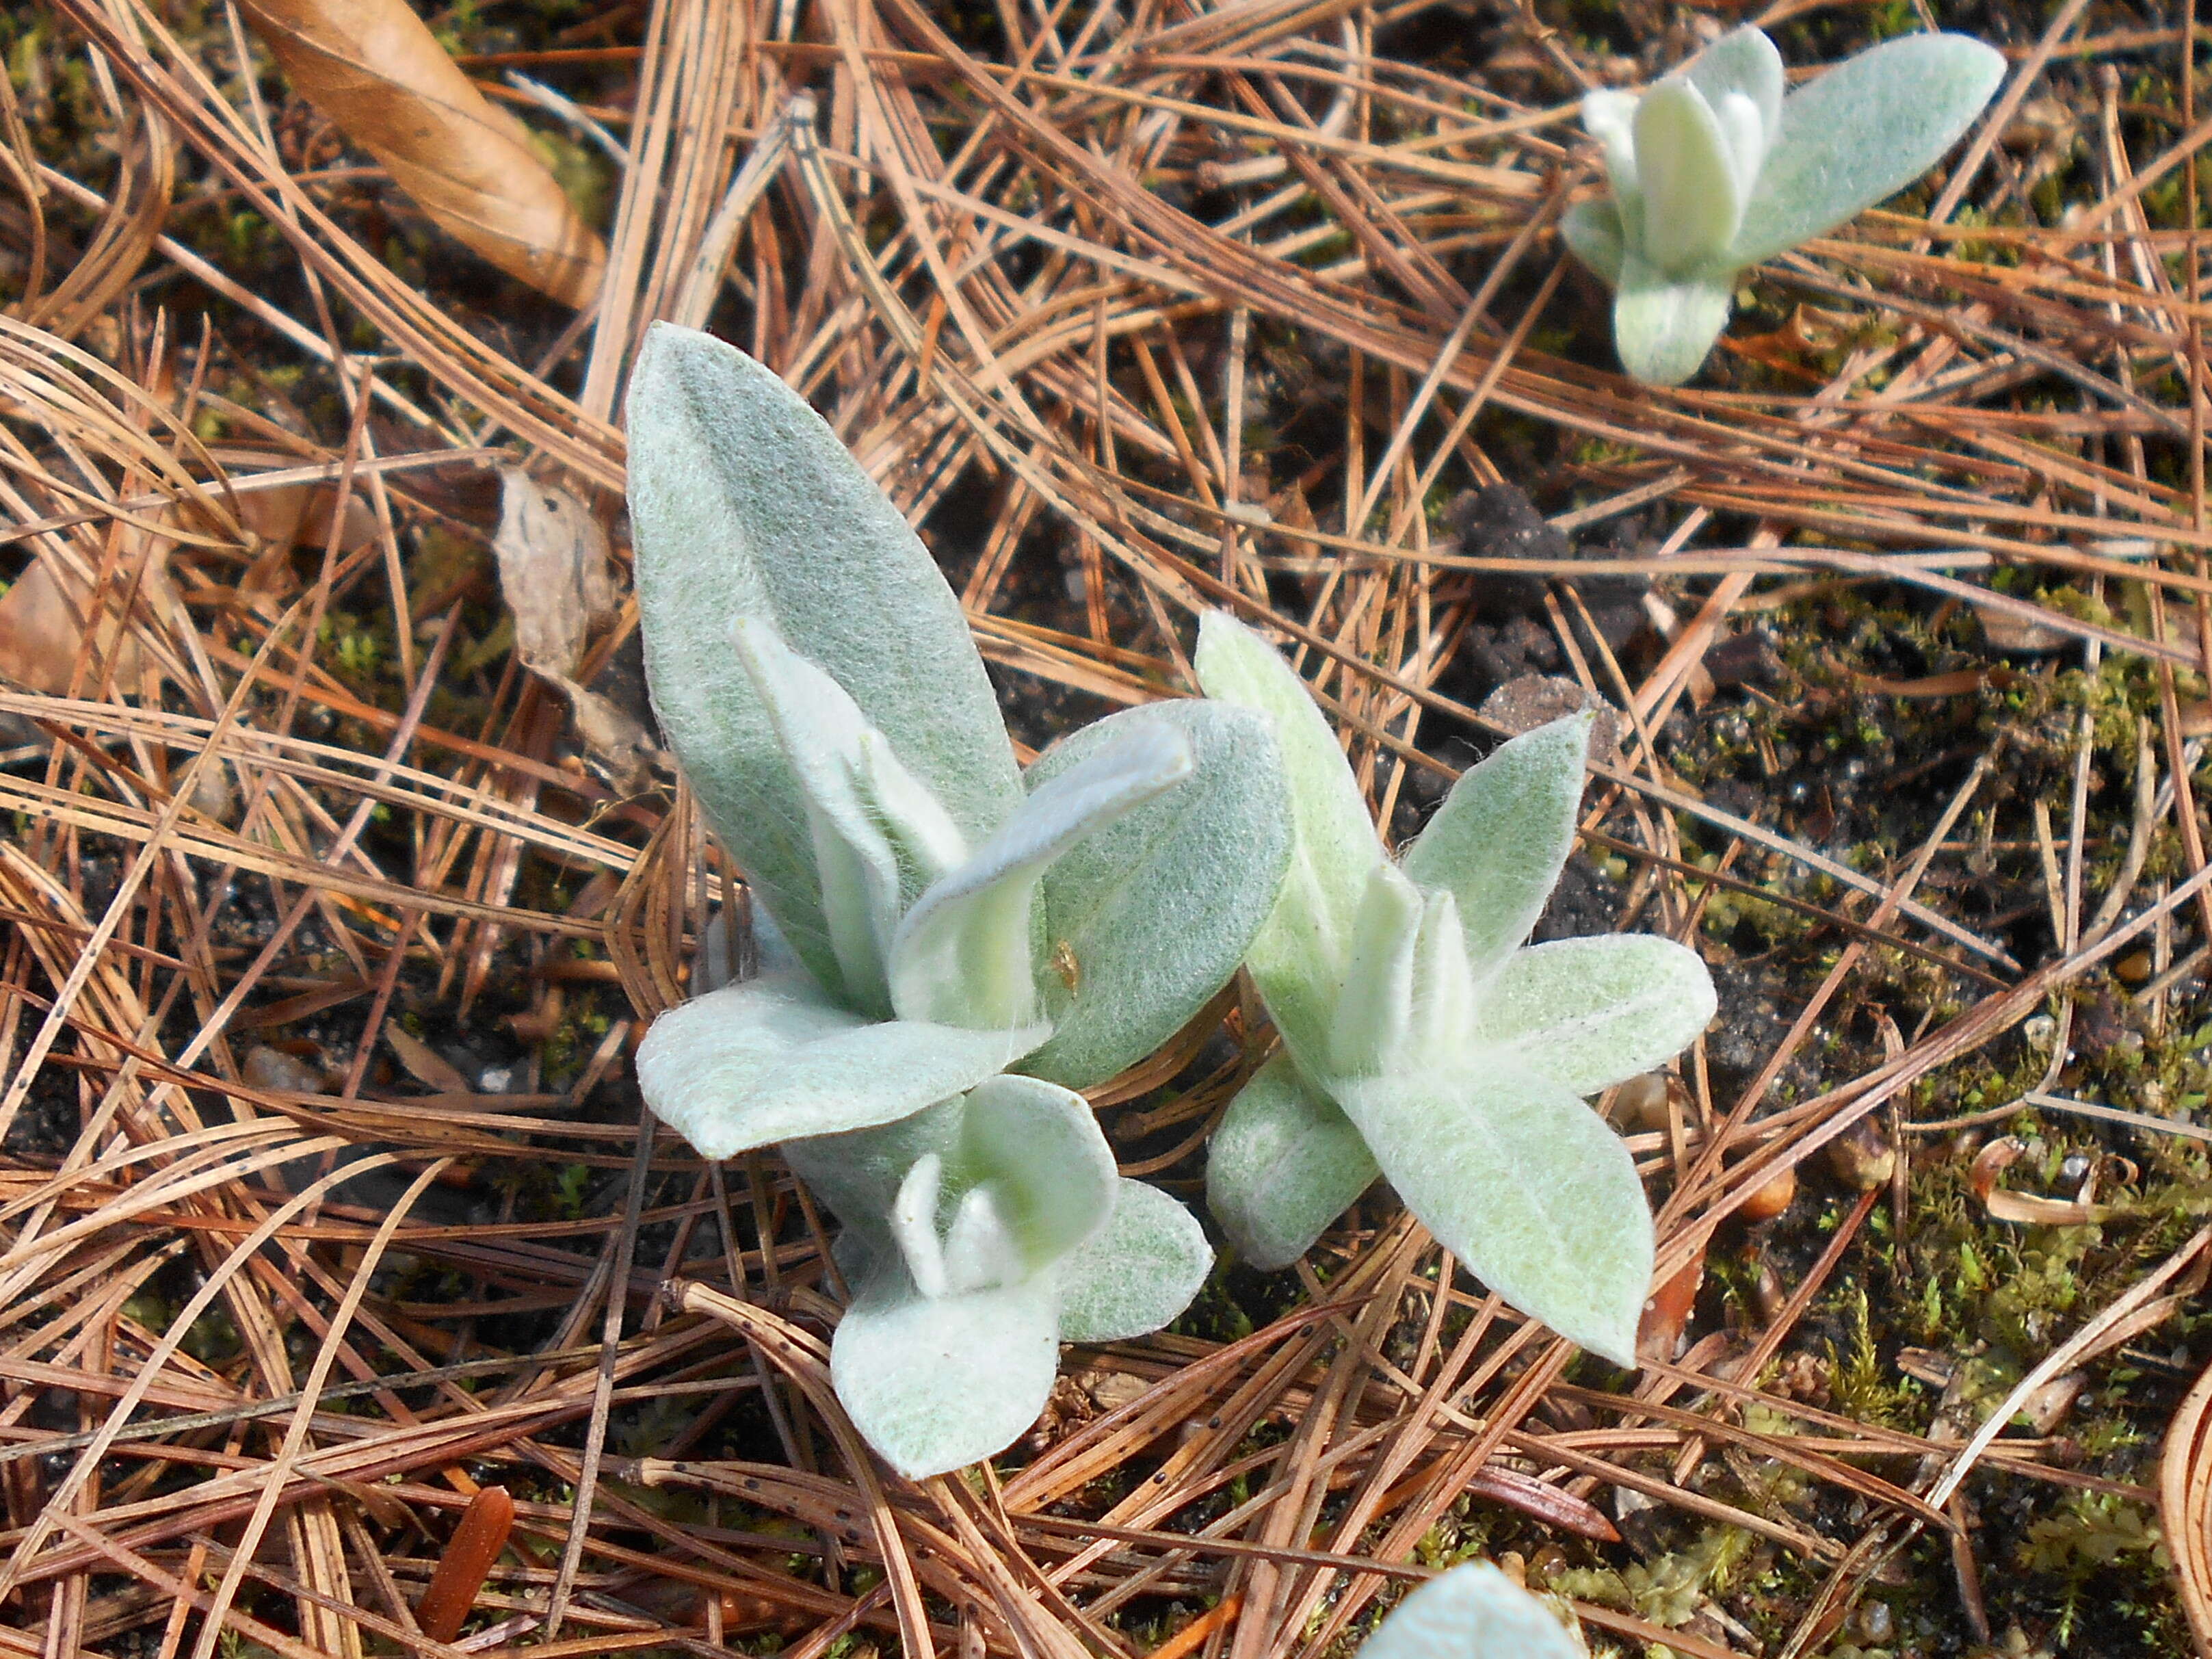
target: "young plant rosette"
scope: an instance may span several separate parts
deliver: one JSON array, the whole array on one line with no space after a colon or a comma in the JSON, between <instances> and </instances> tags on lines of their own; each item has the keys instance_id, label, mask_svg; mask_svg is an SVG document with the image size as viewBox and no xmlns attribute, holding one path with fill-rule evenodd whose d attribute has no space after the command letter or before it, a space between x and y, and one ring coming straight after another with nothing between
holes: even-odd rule
<instances>
[{"instance_id":1,"label":"young plant rosette","mask_svg":"<svg viewBox=\"0 0 2212 1659\"><path fill-rule=\"evenodd\" d=\"M1030 1077L1003 1074L895 1124L849 1134L786 1142L785 1158L847 1224L836 1243L836 1261L854 1294L832 1341L832 1382L848 1413L885 1460L912 1479L942 1472L1002 1450L1036 1420L1050 1392L1060 1341L1120 1341L1158 1329L1182 1312L1210 1271L1213 1254L1189 1212L1155 1188L1118 1176L1110 1149L1081 1095Z\"/></svg>"},{"instance_id":2,"label":"young plant rosette","mask_svg":"<svg viewBox=\"0 0 2212 1659\"><path fill-rule=\"evenodd\" d=\"M1602 89L1584 97L1583 124L1603 145L1612 196L1570 209L1561 232L1580 259L1616 291L1613 322L1620 363L1635 378L1656 385L1678 385L1696 373L1726 324L1740 272L1832 229L1907 185L1940 159L1982 109L2003 76L2002 55L1980 42L1955 33L1913 34L1879 44L1784 96L1783 63L1771 40L1753 27L1735 29L1642 95Z\"/></svg>"},{"instance_id":3,"label":"young plant rosette","mask_svg":"<svg viewBox=\"0 0 2212 1659\"><path fill-rule=\"evenodd\" d=\"M1198 702L1126 710L1057 743L1022 775L957 599L909 527L812 410L765 367L702 333L656 325L629 391L630 498L646 665L657 714L710 823L751 886L763 973L665 1012L639 1048L638 1080L650 1108L709 1158L778 1143L847 1225L856 1299L833 1341L833 1380L856 1425L890 1464L911 1476L942 1472L1004 1448L1043 1407L1060 1337L1138 1334L1174 1318L1200 1285L1212 1258L1197 1223L1173 1202L1121 1181L1080 1094L1153 1053L1226 982L1267 914L1289 851L1281 763L1264 719ZM978 1377L958 1357L986 1326L994 1346L1030 1357Z\"/></svg>"},{"instance_id":4,"label":"young plant rosette","mask_svg":"<svg viewBox=\"0 0 2212 1659\"><path fill-rule=\"evenodd\" d=\"M1462 777L1422 833L1394 864L1379 842L1343 754L1302 681L1264 640L1226 616L1205 618L1194 665L1207 696L1271 717L1290 781L1294 852L1277 904L1246 961L1284 1044L1232 1101L1209 1151L1208 1203L1234 1245L1258 1267L1293 1262L1380 1173L1438 1241L1504 1300L1584 1347L1629 1367L1655 1257L1651 1218L1629 1153L1583 1097L1673 1057L1704 1029L1717 1006L1709 973L1692 951L1652 935L1607 935L1522 947L1572 848L1591 716L1578 714L1510 740Z\"/></svg>"}]
</instances>

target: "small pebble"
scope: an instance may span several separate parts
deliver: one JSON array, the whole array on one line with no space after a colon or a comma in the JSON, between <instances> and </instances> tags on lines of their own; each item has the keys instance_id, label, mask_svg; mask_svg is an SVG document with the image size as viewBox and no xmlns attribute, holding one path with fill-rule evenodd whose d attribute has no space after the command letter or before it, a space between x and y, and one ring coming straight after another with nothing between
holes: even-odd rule
<instances>
[{"instance_id":1,"label":"small pebble","mask_svg":"<svg viewBox=\"0 0 2212 1659\"><path fill-rule=\"evenodd\" d=\"M302 1060L279 1049L263 1044L248 1051L242 1067L245 1080L253 1086L276 1091L305 1093L318 1093L322 1085L322 1073Z\"/></svg>"},{"instance_id":2,"label":"small pebble","mask_svg":"<svg viewBox=\"0 0 2212 1659\"><path fill-rule=\"evenodd\" d=\"M1871 1600L1861 1603L1852 1620L1857 1639L1872 1644L1887 1644L1894 1632L1894 1620L1890 1605L1885 1601Z\"/></svg>"},{"instance_id":3,"label":"small pebble","mask_svg":"<svg viewBox=\"0 0 2212 1659\"><path fill-rule=\"evenodd\" d=\"M1627 1079L1616 1091L1613 1104L1613 1121L1635 1131L1650 1132L1666 1128L1668 1091L1665 1077L1659 1073L1646 1073Z\"/></svg>"},{"instance_id":4,"label":"small pebble","mask_svg":"<svg viewBox=\"0 0 2212 1659\"><path fill-rule=\"evenodd\" d=\"M1772 1219L1785 1212L1794 1200L1796 1189L1796 1178L1794 1168L1784 1169L1751 1193L1739 1207L1738 1213L1746 1223L1759 1223Z\"/></svg>"},{"instance_id":5,"label":"small pebble","mask_svg":"<svg viewBox=\"0 0 2212 1659\"><path fill-rule=\"evenodd\" d=\"M1770 1325L1782 1316L1787 1306L1789 1297L1779 1274L1771 1262L1761 1259L1753 1287L1753 1298L1755 1308L1762 1322Z\"/></svg>"},{"instance_id":6,"label":"small pebble","mask_svg":"<svg viewBox=\"0 0 2212 1659\"><path fill-rule=\"evenodd\" d=\"M1829 1145L1826 1150L1831 1169L1844 1186L1856 1191L1869 1192L1889 1183L1896 1167L1896 1151L1878 1123L1869 1117L1861 1119Z\"/></svg>"}]
</instances>

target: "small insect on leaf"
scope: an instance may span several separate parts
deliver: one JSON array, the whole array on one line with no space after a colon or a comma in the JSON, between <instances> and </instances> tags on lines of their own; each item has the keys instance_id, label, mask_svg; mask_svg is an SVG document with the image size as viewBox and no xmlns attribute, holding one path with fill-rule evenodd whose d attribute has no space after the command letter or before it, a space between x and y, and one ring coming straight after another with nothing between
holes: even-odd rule
<instances>
[{"instance_id":1,"label":"small insect on leaf","mask_svg":"<svg viewBox=\"0 0 2212 1659\"><path fill-rule=\"evenodd\" d=\"M1063 939L1054 943L1050 957L1052 967L1071 995L1079 992L1081 975L1080 964L1073 950L1067 941Z\"/></svg>"}]
</instances>

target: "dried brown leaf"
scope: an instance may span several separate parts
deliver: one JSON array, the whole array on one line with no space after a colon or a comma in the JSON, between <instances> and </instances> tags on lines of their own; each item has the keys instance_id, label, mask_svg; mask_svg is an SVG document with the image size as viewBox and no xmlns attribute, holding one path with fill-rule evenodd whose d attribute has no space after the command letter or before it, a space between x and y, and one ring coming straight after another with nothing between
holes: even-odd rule
<instances>
[{"instance_id":1,"label":"dried brown leaf","mask_svg":"<svg viewBox=\"0 0 2212 1659\"><path fill-rule=\"evenodd\" d=\"M58 696L68 692L89 613L87 586L42 559L31 564L0 599L0 678L40 693ZM142 667L142 655L134 640L119 634L118 621L111 611L99 618L94 665L114 655L114 684L135 689ZM82 694L94 690L100 676L96 666L90 665L78 689Z\"/></svg>"},{"instance_id":2,"label":"dried brown leaf","mask_svg":"<svg viewBox=\"0 0 2212 1659\"><path fill-rule=\"evenodd\" d=\"M605 243L580 219L517 120L485 100L404 0L246 0L242 10L302 95L386 168L398 185L441 228L502 270L570 305L580 307L596 298L605 267Z\"/></svg>"},{"instance_id":3,"label":"dried brown leaf","mask_svg":"<svg viewBox=\"0 0 2212 1659\"><path fill-rule=\"evenodd\" d=\"M560 675L547 676L568 696L576 732L582 738L592 766L624 796L640 794L652 785L656 763L664 756L647 726L616 702Z\"/></svg>"},{"instance_id":4,"label":"dried brown leaf","mask_svg":"<svg viewBox=\"0 0 2212 1659\"><path fill-rule=\"evenodd\" d=\"M329 542L339 493L330 484L300 483L240 493L237 507L240 523L260 540L261 546L239 585L244 592L282 591L290 585L284 580L284 564L295 547L320 548ZM377 536L379 526L368 502L350 493L344 499L336 550L342 556L367 545Z\"/></svg>"},{"instance_id":5,"label":"dried brown leaf","mask_svg":"<svg viewBox=\"0 0 2212 1659\"><path fill-rule=\"evenodd\" d=\"M460 1070L395 1021L384 1025L384 1036L404 1067L417 1081L441 1092L468 1096L474 1093L473 1085Z\"/></svg>"},{"instance_id":6,"label":"dried brown leaf","mask_svg":"<svg viewBox=\"0 0 2212 1659\"><path fill-rule=\"evenodd\" d=\"M606 532L583 502L561 485L533 479L518 467L502 471L502 515L494 543L503 592L514 616L517 651L526 666L558 681L575 672L590 629L611 618L617 605Z\"/></svg>"}]
</instances>

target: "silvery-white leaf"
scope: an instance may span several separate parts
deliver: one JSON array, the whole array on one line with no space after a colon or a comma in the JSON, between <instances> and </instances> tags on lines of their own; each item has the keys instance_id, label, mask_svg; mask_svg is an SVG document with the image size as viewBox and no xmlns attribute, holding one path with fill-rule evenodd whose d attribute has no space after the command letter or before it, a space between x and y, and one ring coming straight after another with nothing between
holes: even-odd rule
<instances>
[{"instance_id":1,"label":"silvery-white leaf","mask_svg":"<svg viewBox=\"0 0 2212 1659\"><path fill-rule=\"evenodd\" d=\"M1239 1255L1261 1271L1274 1271L1295 1262L1375 1180L1380 1170L1356 1127L1320 1087L1307 1079L1286 1049L1270 1058L1234 1097L1208 1145L1207 1206Z\"/></svg>"},{"instance_id":2,"label":"silvery-white leaf","mask_svg":"<svg viewBox=\"0 0 2212 1659\"><path fill-rule=\"evenodd\" d=\"M887 1218L889 1230L915 1289L925 1297L936 1298L946 1295L950 1279L945 1249L938 1228L937 1215L943 1183L942 1156L932 1152L917 1159L902 1183Z\"/></svg>"},{"instance_id":3,"label":"silvery-white leaf","mask_svg":"<svg viewBox=\"0 0 2212 1659\"><path fill-rule=\"evenodd\" d=\"M1906 186L1939 160L1978 114L2003 78L2006 60L1989 46L1960 34L1923 33L1891 40L1854 57L1791 94L1783 106L1778 131L1726 260L1736 267L1753 264L1828 231Z\"/></svg>"},{"instance_id":4,"label":"silvery-white leaf","mask_svg":"<svg viewBox=\"0 0 2212 1659\"><path fill-rule=\"evenodd\" d=\"M1056 1269L1060 1294L1059 1331L1063 1340L1089 1342L1124 1340L1163 1328L1181 1315L1203 1285L1215 1259L1200 1225L1179 1202L1146 1183L1121 1178L1118 1181L1111 1219L1104 1229L1073 1250Z\"/></svg>"},{"instance_id":5,"label":"silvery-white leaf","mask_svg":"<svg viewBox=\"0 0 2212 1659\"><path fill-rule=\"evenodd\" d=\"M1618 210L1618 227L1639 230L1642 222L1640 184L1636 155L1633 125L1638 96L1612 89L1600 89L1586 94L1580 109L1584 129L1602 145L1610 190Z\"/></svg>"},{"instance_id":6,"label":"silvery-white leaf","mask_svg":"<svg viewBox=\"0 0 2212 1659\"><path fill-rule=\"evenodd\" d=\"M1173 726L1157 722L1121 726L1082 761L1042 782L971 859L945 874L921 896L899 927L891 950L891 1000L900 1016L984 1028L1030 1023L1038 1017L1031 897L1047 867L1073 846L1187 778L1194 764L1191 744Z\"/></svg>"},{"instance_id":7,"label":"silvery-white leaf","mask_svg":"<svg viewBox=\"0 0 2212 1659\"><path fill-rule=\"evenodd\" d=\"M1506 1302L1583 1346L1624 1366L1635 1365L1635 1333L1650 1285L1655 1253L1652 1220L1632 1161L1620 1139L1579 1097L1562 1085L1486 1055L1481 1065L1456 1073L1395 1073L1332 1085L1340 1103L1409 1208L1435 1237Z\"/></svg>"},{"instance_id":8,"label":"silvery-white leaf","mask_svg":"<svg viewBox=\"0 0 2212 1659\"><path fill-rule=\"evenodd\" d=\"M1314 1074L1326 1080L1377 1073L1396 1062L1407 1049L1415 998L1416 950L1425 909L1422 890L1400 870L1386 863L1372 866L1353 926L1349 955L1332 1009L1326 1048Z\"/></svg>"},{"instance_id":9,"label":"silvery-white leaf","mask_svg":"<svg viewBox=\"0 0 2212 1659\"><path fill-rule=\"evenodd\" d=\"M1780 55L1770 39L1755 27L1744 26L1719 37L1681 70L1682 76L1699 90L1717 112L1723 97L1732 94L1747 98L1759 117L1763 149L1771 143L1778 130L1785 89L1785 71Z\"/></svg>"},{"instance_id":10,"label":"silvery-white leaf","mask_svg":"<svg viewBox=\"0 0 2212 1659\"><path fill-rule=\"evenodd\" d=\"M784 1160L843 1224L847 1235L860 1230L878 1236L884 1249L891 1248L887 1219L915 1165L933 1154L942 1163L955 1158L965 1112L965 1094L955 1094L904 1118L861 1129L787 1139L779 1145Z\"/></svg>"},{"instance_id":11,"label":"silvery-white leaf","mask_svg":"<svg viewBox=\"0 0 2212 1659\"><path fill-rule=\"evenodd\" d=\"M1767 137L1758 107L1746 94L1729 90L1711 101L1713 112L1724 139L1728 157L1740 193L1747 198L1754 184L1765 155Z\"/></svg>"},{"instance_id":12,"label":"silvery-white leaf","mask_svg":"<svg viewBox=\"0 0 2212 1659\"><path fill-rule=\"evenodd\" d=\"M1360 1659L1587 1659L1587 1649L1534 1596L1488 1562L1468 1562L1420 1586L1400 1603L1360 1650Z\"/></svg>"},{"instance_id":13,"label":"silvery-white leaf","mask_svg":"<svg viewBox=\"0 0 2212 1659\"><path fill-rule=\"evenodd\" d=\"M1114 1156L1087 1102L1072 1091L1036 1078L1008 1075L986 1079L965 1097L951 1166L955 1185L985 1184L996 1194L997 1210L1018 1247L1027 1271L1040 1271L1108 1225L1119 1182Z\"/></svg>"},{"instance_id":14,"label":"silvery-white leaf","mask_svg":"<svg viewBox=\"0 0 2212 1659\"><path fill-rule=\"evenodd\" d=\"M1478 983L1490 976L1533 928L1571 849L1593 716L1586 711L1563 718L1510 740L1459 779L1434 817L1402 854L1401 868L1419 886L1450 890L1456 898L1470 967Z\"/></svg>"},{"instance_id":15,"label":"silvery-white leaf","mask_svg":"<svg viewBox=\"0 0 2212 1659\"><path fill-rule=\"evenodd\" d=\"M860 1289L833 1335L830 1360L831 1378L840 1401L869 1445L901 1474L916 1480L959 1468L1003 1450L1035 1421L1049 1395L1057 1362L1056 1291L1050 1274L960 1295L930 1299L921 1296L895 1260L883 1265Z\"/></svg>"},{"instance_id":16,"label":"silvery-white leaf","mask_svg":"<svg viewBox=\"0 0 2212 1659\"><path fill-rule=\"evenodd\" d=\"M1717 1005L1711 974L1693 951L1659 936L1616 934L1558 940L1516 952L1483 994L1471 1035L1474 1042L1507 1055L1513 1062L1583 1096L1650 1069L1682 1051L1710 1023Z\"/></svg>"},{"instance_id":17,"label":"silvery-white leaf","mask_svg":"<svg viewBox=\"0 0 2212 1659\"><path fill-rule=\"evenodd\" d=\"M1030 1265L1004 1211L1001 1189L994 1183L970 1188L959 1200L942 1239L943 1261L947 1289L960 1293L1016 1283L1030 1276Z\"/></svg>"},{"instance_id":18,"label":"silvery-white leaf","mask_svg":"<svg viewBox=\"0 0 2212 1659\"><path fill-rule=\"evenodd\" d=\"M909 1021L869 1022L836 1007L805 976L793 974L727 987L661 1014L641 1045L636 1060L639 1085L656 1115L678 1130L704 1158L719 1158L787 1139L858 1129L903 1118L1001 1071L1048 1035L1042 1026L991 1033Z\"/></svg>"},{"instance_id":19,"label":"silvery-white leaf","mask_svg":"<svg viewBox=\"0 0 2212 1659\"><path fill-rule=\"evenodd\" d=\"M1686 79L1668 79L1652 88L1638 103L1632 124L1642 204L1641 252L1661 270L1678 276L1698 271L1725 254L1737 231L1746 195L1721 122L1702 93Z\"/></svg>"},{"instance_id":20,"label":"silvery-white leaf","mask_svg":"<svg viewBox=\"0 0 2212 1659\"><path fill-rule=\"evenodd\" d=\"M828 984L836 979L800 790L758 698L728 643L729 626L741 614L772 620L792 647L842 684L973 845L993 830L1021 799L1018 775L991 690L955 597L910 529L817 415L766 368L702 333L654 325L629 391L630 493L636 583L649 679L660 722L717 832L775 915L799 954Z\"/></svg>"},{"instance_id":21,"label":"silvery-white leaf","mask_svg":"<svg viewBox=\"0 0 2212 1659\"><path fill-rule=\"evenodd\" d=\"M732 648L751 679L800 787L813 846L824 922L840 974L834 990L844 1006L883 1018L892 1012L886 968L891 939L907 907L930 882L965 858L964 840L943 808L903 767L843 689L819 667L791 651L770 621L742 616L732 624Z\"/></svg>"},{"instance_id":22,"label":"silvery-white leaf","mask_svg":"<svg viewBox=\"0 0 2212 1659\"><path fill-rule=\"evenodd\" d=\"M1290 853L1289 809L1278 747L1264 720L1250 712L1194 700L1155 704L1116 714L1055 744L1030 769L1030 784L1040 790L1133 728L1160 723L1180 733L1194 754L1194 771L1183 782L1078 842L1048 867L1042 882L1047 945L1037 957L1036 985L1055 1032L1021 1069L1075 1089L1091 1087L1152 1054L1188 1022L1233 975L1272 906Z\"/></svg>"},{"instance_id":23,"label":"silvery-white leaf","mask_svg":"<svg viewBox=\"0 0 2212 1659\"><path fill-rule=\"evenodd\" d=\"M1733 301L1733 270L1678 280L1668 278L1631 248L1626 250L1613 309L1614 344L1622 366L1634 379L1655 386L1677 386L1691 378L1702 365L1727 323Z\"/></svg>"},{"instance_id":24,"label":"silvery-white leaf","mask_svg":"<svg viewBox=\"0 0 2212 1659\"><path fill-rule=\"evenodd\" d=\"M1592 199L1571 205L1560 220L1560 234L1579 260L1609 286L1619 286L1624 258L1623 221L1615 200Z\"/></svg>"},{"instance_id":25,"label":"silvery-white leaf","mask_svg":"<svg viewBox=\"0 0 2212 1659\"><path fill-rule=\"evenodd\" d=\"M761 975L799 969L804 965L766 905L757 901L750 908L750 921L757 971Z\"/></svg>"},{"instance_id":26,"label":"silvery-white leaf","mask_svg":"<svg viewBox=\"0 0 2212 1659\"><path fill-rule=\"evenodd\" d=\"M1350 956L1352 930L1370 872L1385 860L1382 849L1339 742L1300 677L1267 641L1223 612L1202 617L1194 666L1208 698L1256 711L1272 722L1287 783L1292 832L1289 864L1275 902L1245 961L1285 1042L1316 1058L1322 1053L1339 983Z\"/></svg>"},{"instance_id":27,"label":"silvery-white leaf","mask_svg":"<svg viewBox=\"0 0 2212 1659\"><path fill-rule=\"evenodd\" d=\"M1453 892L1444 888L1423 891L1423 911L1413 947L1410 1005L1401 1050L1388 1064L1417 1068L1444 1064L1465 1054L1475 1027L1479 996Z\"/></svg>"}]
</instances>

